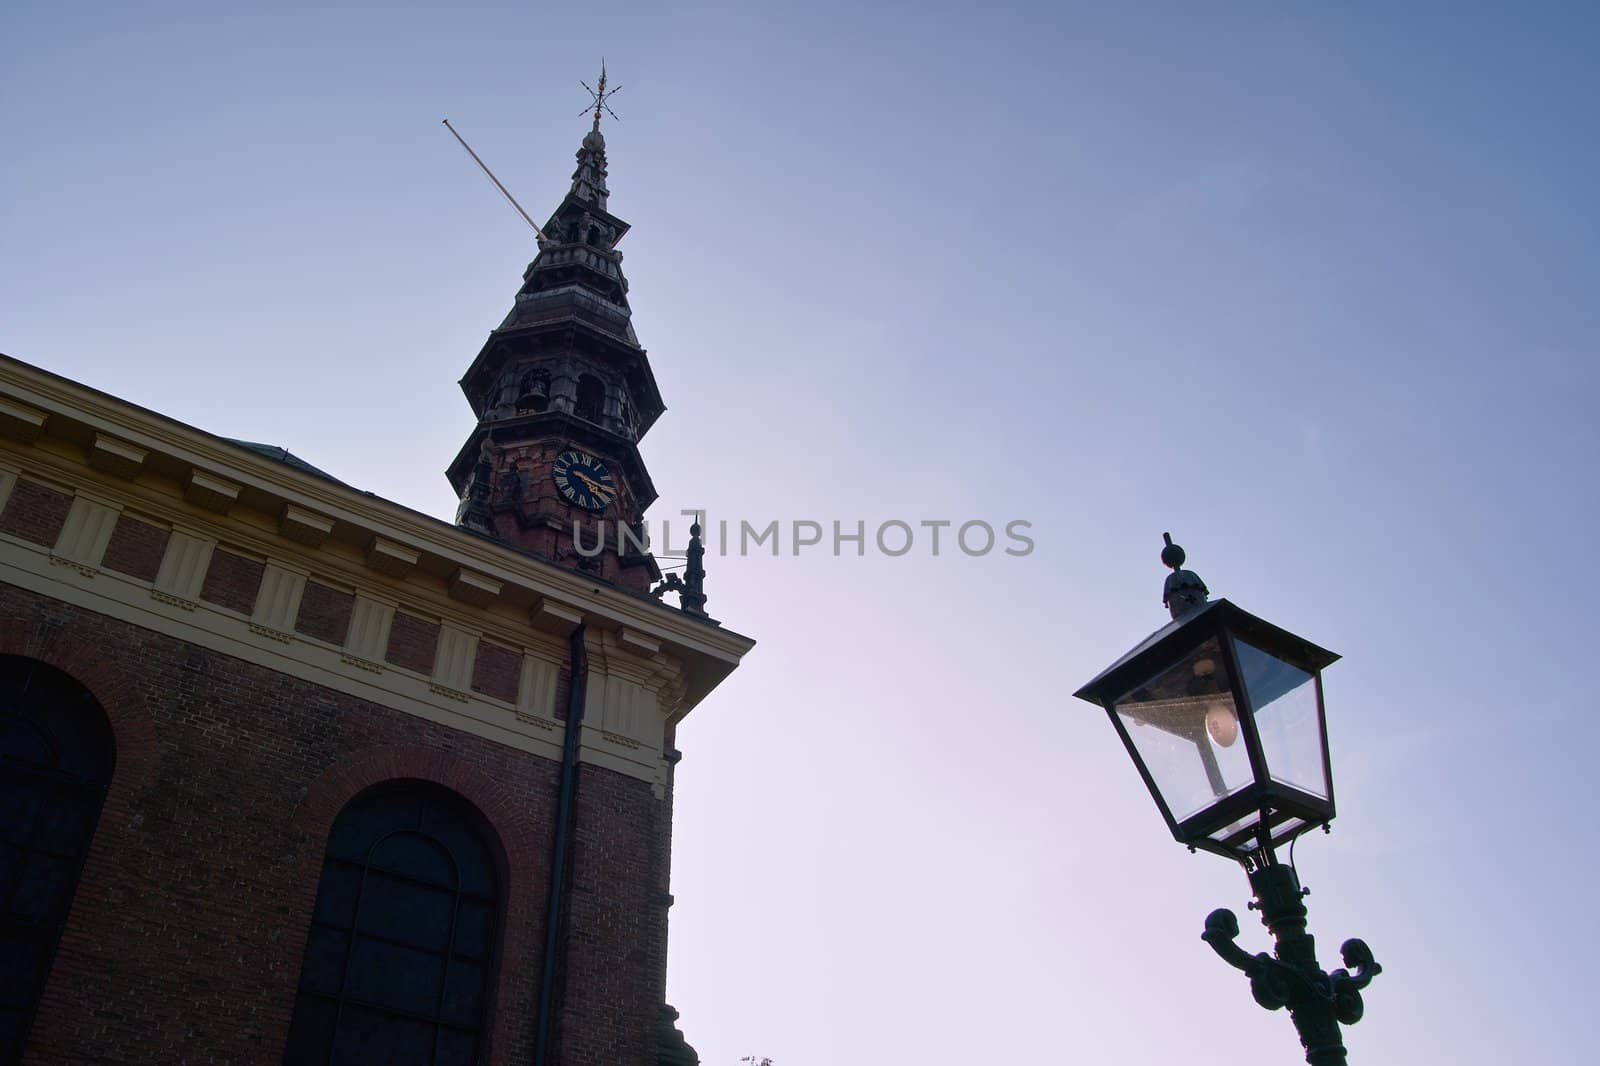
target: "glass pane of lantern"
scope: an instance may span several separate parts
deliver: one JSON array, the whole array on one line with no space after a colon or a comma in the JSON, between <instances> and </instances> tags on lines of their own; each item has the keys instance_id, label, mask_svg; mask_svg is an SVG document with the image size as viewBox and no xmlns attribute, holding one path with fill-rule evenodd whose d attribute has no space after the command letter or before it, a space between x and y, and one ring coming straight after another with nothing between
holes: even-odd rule
<instances>
[{"instance_id":1,"label":"glass pane of lantern","mask_svg":"<svg viewBox=\"0 0 1600 1066\"><path fill-rule=\"evenodd\" d=\"M1175 820L1180 822L1252 783L1249 761L1218 640L1213 637L1149 682L1119 700L1114 708Z\"/></svg>"},{"instance_id":2,"label":"glass pane of lantern","mask_svg":"<svg viewBox=\"0 0 1600 1066\"><path fill-rule=\"evenodd\" d=\"M1218 843L1223 843L1243 830L1258 825L1260 818L1259 812L1251 811L1242 817L1210 833L1209 838ZM1253 834L1251 840L1243 846L1247 851L1256 845Z\"/></svg>"},{"instance_id":3,"label":"glass pane of lantern","mask_svg":"<svg viewBox=\"0 0 1600 1066\"><path fill-rule=\"evenodd\" d=\"M1287 819L1279 825L1273 827L1272 834L1275 841L1283 841L1306 826L1305 820L1297 817L1292 817Z\"/></svg>"},{"instance_id":4,"label":"glass pane of lantern","mask_svg":"<svg viewBox=\"0 0 1600 1066\"><path fill-rule=\"evenodd\" d=\"M1328 795L1322 752L1322 741L1314 676L1238 639L1234 642L1244 683L1250 698L1265 760L1272 779L1325 799Z\"/></svg>"}]
</instances>

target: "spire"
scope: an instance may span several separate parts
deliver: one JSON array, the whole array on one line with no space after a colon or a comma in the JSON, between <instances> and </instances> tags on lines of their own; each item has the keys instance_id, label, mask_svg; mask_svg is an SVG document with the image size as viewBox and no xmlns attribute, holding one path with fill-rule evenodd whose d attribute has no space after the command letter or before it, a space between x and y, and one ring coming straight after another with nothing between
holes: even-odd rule
<instances>
[{"instance_id":1,"label":"spire","mask_svg":"<svg viewBox=\"0 0 1600 1066\"><path fill-rule=\"evenodd\" d=\"M612 112L606 101L613 92L603 68L585 115L593 117L579 149L571 186L542 227L537 254L525 271L511 311L492 333L460 382L479 423L446 471L462 502L457 523L525 552L642 593L661 578L661 570L643 541L642 516L657 496L637 444L665 408L646 355L633 330L619 242L629 224L608 211L606 145L598 123ZM590 495L572 491L577 480L595 489ZM703 613L703 593L696 589L689 595Z\"/></svg>"},{"instance_id":2,"label":"spire","mask_svg":"<svg viewBox=\"0 0 1600 1066\"><path fill-rule=\"evenodd\" d=\"M607 165L604 136L596 129L586 135L576 156L578 165L572 177L570 196L603 211L608 211Z\"/></svg>"},{"instance_id":3,"label":"spire","mask_svg":"<svg viewBox=\"0 0 1600 1066\"><path fill-rule=\"evenodd\" d=\"M603 211L607 210L608 189L605 184L606 172L605 141L600 129L602 114L608 114L614 119L618 118L607 101L622 87L608 89L604 59L597 89L590 88L586 82L580 82L592 97L593 117L591 130L584 138L577 156L578 166L574 174L570 195Z\"/></svg>"},{"instance_id":4,"label":"spire","mask_svg":"<svg viewBox=\"0 0 1600 1066\"><path fill-rule=\"evenodd\" d=\"M598 126L603 115L616 117L606 100L620 89L608 88L604 64L597 91L582 83L593 99L582 114L593 114L591 128L583 138L569 191L544 224L537 257L524 274L524 285L514 308L501 325L500 332L579 312L589 323L637 347L627 299L628 284L621 267L622 255L615 246L629 228L627 222L609 213L608 201L606 144Z\"/></svg>"}]
</instances>

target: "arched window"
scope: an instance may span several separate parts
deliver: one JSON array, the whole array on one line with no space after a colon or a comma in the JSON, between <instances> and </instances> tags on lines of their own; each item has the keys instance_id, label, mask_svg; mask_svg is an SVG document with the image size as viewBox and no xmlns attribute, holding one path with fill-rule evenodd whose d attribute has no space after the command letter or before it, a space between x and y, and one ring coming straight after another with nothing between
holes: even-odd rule
<instances>
[{"instance_id":1,"label":"arched window","mask_svg":"<svg viewBox=\"0 0 1600 1066\"><path fill-rule=\"evenodd\" d=\"M51 666L26 658L0 655L0 1061L17 1061L73 896L81 866L101 810L114 763L114 743L107 717L87 689Z\"/></svg>"},{"instance_id":2,"label":"arched window","mask_svg":"<svg viewBox=\"0 0 1600 1066\"><path fill-rule=\"evenodd\" d=\"M497 862L478 816L455 793L425 782L397 782L371 789L350 802L336 819L328 842L285 1058L285 1064L383 1063L410 1066L467 1066L480 1061L497 909Z\"/></svg>"},{"instance_id":3,"label":"arched window","mask_svg":"<svg viewBox=\"0 0 1600 1066\"><path fill-rule=\"evenodd\" d=\"M575 413L580 417L596 423L601 422L604 398L604 387L601 381L592 375L584 374L578 378Z\"/></svg>"}]
</instances>

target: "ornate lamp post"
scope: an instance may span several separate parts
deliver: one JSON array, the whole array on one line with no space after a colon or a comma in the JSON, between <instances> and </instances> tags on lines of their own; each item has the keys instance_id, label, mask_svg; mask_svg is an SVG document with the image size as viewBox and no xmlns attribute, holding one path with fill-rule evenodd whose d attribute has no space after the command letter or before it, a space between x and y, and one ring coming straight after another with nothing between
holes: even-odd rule
<instances>
[{"instance_id":1,"label":"ornate lamp post","mask_svg":"<svg viewBox=\"0 0 1600 1066\"><path fill-rule=\"evenodd\" d=\"M1315 959L1314 938L1306 932L1305 893L1292 866L1280 865L1275 851L1314 826L1326 828L1335 813L1320 672L1339 657L1222 599L1211 601L1200 577L1183 567L1185 552L1167 536L1161 559L1170 569L1163 596L1173 619L1076 692L1077 697L1104 707L1175 838L1188 847L1230 857L1245 867L1263 923L1275 939L1275 954L1249 954L1234 942L1240 932L1234 912L1219 908L1207 918L1203 938L1223 959L1248 975L1255 1000L1268 1009L1288 1008L1311 1066L1342 1066L1347 1060L1339 1025L1358 1022L1363 1012L1361 991L1381 969L1362 940L1347 940L1340 951L1346 968L1325 973Z\"/></svg>"}]
</instances>

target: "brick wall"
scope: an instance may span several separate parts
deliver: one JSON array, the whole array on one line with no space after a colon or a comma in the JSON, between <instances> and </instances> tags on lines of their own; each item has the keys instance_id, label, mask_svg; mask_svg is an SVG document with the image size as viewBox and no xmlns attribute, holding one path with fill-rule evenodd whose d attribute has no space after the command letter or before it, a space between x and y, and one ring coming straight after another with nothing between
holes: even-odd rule
<instances>
[{"instance_id":1,"label":"brick wall","mask_svg":"<svg viewBox=\"0 0 1600 1066\"><path fill-rule=\"evenodd\" d=\"M115 774L23 1059L30 1066L89 1063L275 1063L281 1060L328 831L342 806L366 787L387 780L420 777L456 790L484 814L505 854L500 959L492 1000L488 1063L515 1066L530 1063L558 770L557 763L0 583L0 653L30 655L58 665L90 688L112 721L118 749ZM648 784L585 765L580 773L558 1063L654 1066L653 1026L662 994L664 803L655 799Z\"/></svg>"},{"instance_id":2,"label":"brick wall","mask_svg":"<svg viewBox=\"0 0 1600 1066\"><path fill-rule=\"evenodd\" d=\"M71 496L34 482L19 478L0 516L0 532L11 534L47 547L54 544L60 532L71 504Z\"/></svg>"},{"instance_id":3,"label":"brick wall","mask_svg":"<svg viewBox=\"0 0 1600 1066\"><path fill-rule=\"evenodd\" d=\"M344 644L354 607L354 593L340 591L313 580L307 580L294 628L299 632L333 644Z\"/></svg>"},{"instance_id":4,"label":"brick wall","mask_svg":"<svg viewBox=\"0 0 1600 1066\"><path fill-rule=\"evenodd\" d=\"M482 640L478 646L471 686L474 691L509 702L515 702L521 670L521 657L518 652Z\"/></svg>"},{"instance_id":5,"label":"brick wall","mask_svg":"<svg viewBox=\"0 0 1600 1066\"><path fill-rule=\"evenodd\" d=\"M119 516L102 561L105 568L153 582L159 571L160 564L170 538L170 531L124 514Z\"/></svg>"},{"instance_id":6,"label":"brick wall","mask_svg":"<svg viewBox=\"0 0 1600 1066\"><path fill-rule=\"evenodd\" d=\"M652 1061L657 1011L665 998L664 955L657 956L658 946L664 949L666 921L665 878L657 866L662 856L656 825L661 812L648 784L580 763L575 795L576 818L571 857L572 886L566 919L569 936L558 979L561 1013L555 1037L561 1062L607 1064ZM649 1012L629 1010L631 1003L653 1004Z\"/></svg>"},{"instance_id":7,"label":"brick wall","mask_svg":"<svg viewBox=\"0 0 1600 1066\"><path fill-rule=\"evenodd\" d=\"M218 548L213 552L200 593L200 599L246 614L251 614L264 572L264 563Z\"/></svg>"},{"instance_id":8,"label":"brick wall","mask_svg":"<svg viewBox=\"0 0 1600 1066\"><path fill-rule=\"evenodd\" d=\"M394 615L385 656L387 662L424 674L430 674L433 670L440 628L438 624L398 610Z\"/></svg>"}]
</instances>

